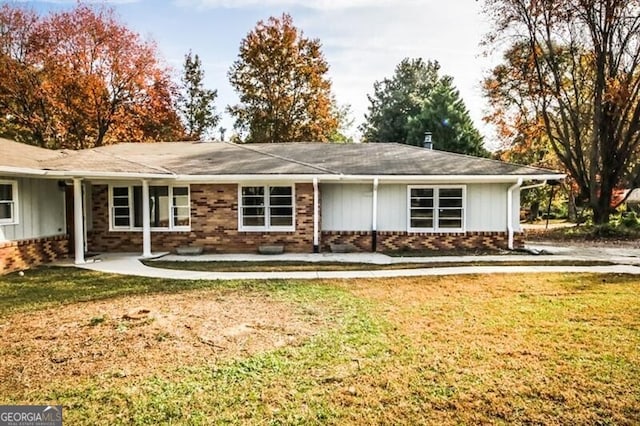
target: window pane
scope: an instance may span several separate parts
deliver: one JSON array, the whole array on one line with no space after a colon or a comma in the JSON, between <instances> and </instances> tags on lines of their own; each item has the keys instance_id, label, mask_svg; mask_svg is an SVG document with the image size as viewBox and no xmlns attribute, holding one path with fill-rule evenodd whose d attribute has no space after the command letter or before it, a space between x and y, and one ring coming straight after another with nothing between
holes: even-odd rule
<instances>
[{"instance_id":1,"label":"window pane","mask_svg":"<svg viewBox=\"0 0 640 426\"><path fill-rule=\"evenodd\" d=\"M190 215L190 211L189 207L174 207L174 217L173 215L174 226L189 226L190 222L189 223Z\"/></svg>"},{"instance_id":2,"label":"window pane","mask_svg":"<svg viewBox=\"0 0 640 426\"><path fill-rule=\"evenodd\" d=\"M411 217L414 218L433 218L433 209L412 209L411 213Z\"/></svg>"},{"instance_id":3,"label":"window pane","mask_svg":"<svg viewBox=\"0 0 640 426\"><path fill-rule=\"evenodd\" d=\"M442 219L442 217L439 221L439 227L442 228L452 228L457 229L462 228L462 223L461 219Z\"/></svg>"},{"instance_id":4,"label":"window pane","mask_svg":"<svg viewBox=\"0 0 640 426\"><path fill-rule=\"evenodd\" d=\"M264 216L258 216L254 217L250 216L251 217L244 216L243 219L243 225L246 226L264 226L265 224Z\"/></svg>"},{"instance_id":5,"label":"window pane","mask_svg":"<svg viewBox=\"0 0 640 426\"><path fill-rule=\"evenodd\" d=\"M460 219L462 216L462 210L460 209L441 209L439 212L439 217L442 219Z\"/></svg>"},{"instance_id":6,"label":"window pane","mask_svg":"<svg viewBox=\"0 0 640 426\"><path fill-rule=\"evenodd\" d=\"M150 186L149 191L150 223L151 227L169 227L169 209L168 186Z\"/></svg>"},{"instance_id":7,"label":"window pane","mask_svg":"<svg viewBox=\"0 0 640 426\"><path fill-rule=\"evenodd\" d=\"M423 198L412 198L411 201L411 206L412 208L417 207L428 208L432 208L434 205L433 199Z\"/></svg>"},{"instance_id":8,"label":"window pane","mask_svg":"<svg viewBox=\"0 0 640 426\"><path fill-rule=\"evenodd\" d=\"M12 201L13 199L12 189L13 185L11 184L0 184L0 201Z\"/></svg>"},{"instance_id":9,"label":"window pane","mask_svg":"<svg viewBox=\"0 0 640 426\"><path fill-rule=\"evenodd\" d=\"M142 186L133 186L133 209L134 223L134 227L143 227L142 212L143 208L142 207Z\"/></svg>"},{"instance_id":10,"label":"window pane","mask_svg":"<svg viewBox=\"0 0 640 426\"><path fill-rule=\"evenodd\" d=\"M126 217L114 217L114 226L121 227L119 226L125 227L129 227L130 225L129 218L128 216Z\"/></svg>"},{"instance_id":11,"label":"window pane","mask_svg":"<svg viewBox=\"0 0 640 426\"><path fill-rule=\"evenodd\" d=\"M270 214L273 216L292 216L292 208L290 207L275 207L270 209Z\"/></svg>"},{"instance_id":12,"label":"window pane","mask_svg":"<svg viewBox=\"0 0 640 426\"><path fill-rule=\"evenodd\" d=\"M462 198L462 189L460 188L441 188L439 191L439 196L441 199L444 198Z\"/></svg>"},{"instance_id":13,"label":"window pane","mask_svg":"<svg viewBox=\"0 0 640 426\"><path fill-rule=\"evenodd\" d=\"M245 196L259 196L263 197L264 195L264 187L243 187L242 190L242 195Z\"/></svg>"},{"instance_id":14,"label":"window pane","mask_svg":"<svg viewBox=\"0 0 640 426\"><path fill-rule=\"evenodd\" d=\"M270 205L288 206L292 206L292 197L288 196L271 196L270 199Z\"/></svg>"},{"instance_id":15,"label":"window pane","mask_svg":"<svg viewBox=\"0 0 640 426\"><path fill-rule=\"evenodd\" d=\"M128 202L128 197L114 197L113 202L113 206L116 207L128 207L129 201Z\"/></svg>"},{"instance_id":16,"label":"window pane","mask_svg":"<svg viewBox=\"0 0 640 426\"><path fill-rule=\"evenodd\" d=\"M455 207L460 208L462 207L462 199L450 199L452 198L446 199L440 198L439 203L440 207L447 208Z\"/></svg>"},{"instance_id":17,"label":"window pane","mask_svg":"<svg viewBox=\"0 0 640 426\"><path fill-rule=\"evenodd\" d=\"M431 219L417 219L412 218L411 221L411 227L414 228L433 228L433 220Z\"/></svg>"},{"instance_id":18,"label":"window pane","mask_svg":"<svg viewBox=\"0 0 640 426\"><path fill-rule=\"evenodd\" d=\"M113 187L113 193L114 197L128 197L129 194L128 187Z\"/></svg>"},{"instance_id":19,"label":"window pane","mask_svg":"<svg viewBox=\"0 0 640 426\"><path fill-rule=\"evenodd\" d=\"M285 186L281 187L270 187L270 195L273 196L291 196L292 194L292 187L288 186Z\"/></svg>"},{"instance_id":20,"label":"window pane","mask_svg":"<svg viewBox=\"0 0 640 426\"><path fill-rule=\"evenodd\" d=\"M293 224L293 218L290 216L272 216L271 219L271 226L292 226Z\"/></svg>"},{"instance_id":21,"label":"window pane","mask_svg":"<svg viewBox=\"0 0 640 426\"><path fill-rule=\"evenodd\" d=\"M173 207L177 206L188 207L189 205L189 187L173 187Z\"/></svg>"},{"instance_id":22,"label":"window pane","mask_svg":"<svg viewBox=\"0 0 640 426\"><path fill-rule=\"evenodd\" d=\"M412 198L417 197L433 197L434 192L433 188L412 188L411 191L411 196Z\"/></svg>"},{"instance_id":23,"label":"window pane","mask_svg":"<svg viewBox=\"0 0 640 426\"><path fill-rule=\"evenodd\" d=\"M189 188L187 187L174 187L173 189L173 193L174 197L181 196L188 196L189 192Z\"/></svg>"},{"instance_id":24,"label":"window pane","mask_svg":"<svg viewBox=\"0 0 640 426\"><path fill-rule=\"evenodd\" d=\"M264 198L262 197L246 196L244 196L242 200L243 207L244 206L263 206L264 204Z\"/></svg>"},{"instance_id":25,"label":"window pane","mask_svg":"<svg viewBox=\"0 0 640 426\"><path fill-rule=\"evenodd\" d=\"M0 219L12 219L13 217L13 203L11 202L0 202Z\"/></svg>"},{"instance_id":26,"label":"window pane","mask_svg":"<svg viewBox=\"0 0 640 426\"><path fill-rule=\"evenodd\" d=\"M244 208L243 209L243 216L264 216L265 212L265 209L261 207L246 207Z\"/></svg>"},{"instance_id":27,"label":"window pane","mask_svg":"<svg viewBox=\"0 0 640 426\"><path fill-rule=\"evenodd\" d=\"M438 226L441 228L462 228L463 210L461 209L439 209L439 215Z\"/></svg>"},{"instance_id":28,"label":"window pane","mask_svg":"<svg viewBox=\"0 0 640 426\"><path fill-rule=\"evenodd\" d=\"M129 216L129 208L127 207L114 207L113 212L114 210L114 216Z\"/></svg>"}]
</instances>

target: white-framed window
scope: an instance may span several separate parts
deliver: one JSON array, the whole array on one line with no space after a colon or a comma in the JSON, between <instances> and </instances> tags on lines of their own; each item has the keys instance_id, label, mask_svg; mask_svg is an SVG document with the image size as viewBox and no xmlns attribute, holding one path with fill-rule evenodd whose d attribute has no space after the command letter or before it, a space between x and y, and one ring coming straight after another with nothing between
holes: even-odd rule
<instances>
[{"instance_id":1,"label":"white-framed window","mask_svg":"<svg viewBox=\"0 0 640 426\"><path fill-rule=\"evenodd\" d=\"M238 196L239 201L238 216L239 231L295 231L294 187L290 185L268 185L266 186L240 186Z\"/></svg>"},{"instance_id":2,"label":"white-framed window","mask_svg":"<svg viewBox=\"0 0 640 426\"><path fill-rule=\"evenodd\" d=\"M417 185L408 187L408 232L464 232L465 226L466 186L445 186Z\"/></svg>"},{"instance_id":3,"label":"white-framed window","mask_svg":"<svg viewBox=\"0 0 640 426\"><path fill-rule=\"evenodd\" d=\"M150 225L152 230L190 230L190 203L189 186L149 185L149 207ZM112 230L141 230L143 225L142 194L142 186L136 185L110 185L109 190L110 212L110 225Z\"/></svg>"},{"instance_id":4,"label":"white-framed window","mask_svg":"<svg viewBox=\"0 0 640 426\"><path fill-rule=\"evenodd\" d=\"M17 181L5 180L0 180L0 225L10 225L18 223L18 202Z\"/></svg>"}]
</instances>

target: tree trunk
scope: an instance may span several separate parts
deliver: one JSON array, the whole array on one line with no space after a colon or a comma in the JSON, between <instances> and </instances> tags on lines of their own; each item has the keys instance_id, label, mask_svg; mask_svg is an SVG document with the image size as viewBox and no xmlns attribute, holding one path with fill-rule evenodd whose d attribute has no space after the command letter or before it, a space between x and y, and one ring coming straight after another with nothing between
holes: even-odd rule
<instances>
[{"instance_id":1,"label":"tree trunk","mask_svg":"<svg viewBox=\"0 0 640 426\"><path fill-rule=\"evenodd\" d=\"M571 222L577 222L578 218L576 202L574 192L570 189L569 188L568 195L568 220Z\"/></svg>"}]
</instances>

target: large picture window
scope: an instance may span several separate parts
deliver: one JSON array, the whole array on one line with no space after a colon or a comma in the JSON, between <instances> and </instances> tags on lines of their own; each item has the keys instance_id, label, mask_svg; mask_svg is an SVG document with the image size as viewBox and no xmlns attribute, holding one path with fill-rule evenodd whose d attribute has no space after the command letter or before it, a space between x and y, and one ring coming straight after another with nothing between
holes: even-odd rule
<instances>
[{"instance_id":1,"label":"large picture window","mask_svg":"<svg viewBox=\"0 0 640 426\"><path fill-rule=\"evenodd\" d=\"M149 211L150 225L152 229L167 230L177 229L178 230L190 228L189 186L155 186L149 185ZM142 186L112 186L110 191L111 207L111 225L113 229L141 229L143 225Z\"/></svg>"},{"instance_id":2,"label":"large picture window","mask_svg":"<svg viewBox=\"0 0 640 426\"><path fill-rule=\"evenodd\" d=\"M0 225L14 224L18 223L17 206L17 185L15 181L0 181Z\"/></svg>"},{"instance_id":3,"label":"large picture window","mask_svg":"<svg viewBox=\"0 0 640 426\"><path fill-rule=\"evenodd\" d=\"M240 230L259 231L271 230L276 231L294 231L294 192L292 186L244 186L240 188L239 195L240 204L239 209L239 226Z\"/></svg>"},{"instance_id":4,"label":"large picture window","mask_svg":"<svg viewBox=\"0 0 640 426\"><path fill-rule=\"evenodd\" d=\"M461 186L452 187L446 186L408 186L408 225L409 231L418 232L459 232L464 231L465 188Z\"/></svg>"}]
</instances>

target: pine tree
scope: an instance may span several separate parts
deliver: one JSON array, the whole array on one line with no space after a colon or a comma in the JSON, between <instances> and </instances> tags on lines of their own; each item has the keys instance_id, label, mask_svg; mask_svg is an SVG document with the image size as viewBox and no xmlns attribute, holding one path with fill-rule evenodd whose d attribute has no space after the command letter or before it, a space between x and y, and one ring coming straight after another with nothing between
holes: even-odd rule
<instances>
[{"instance_id":1,"label":"pine tree","mask_svg":"<svg viewBox=\"0 0 640 426\"><path fill-rule=\"evenodd\" d=\"M453 84L451 76L440 76L440 66L437 61L424 61L420 58L416 59L405 58L397 65L393 76L374 83L374 94L368 96L370 104L365 123L360 127L366 142L394 142L422 146L424 138L424 133L428 131L433 133L434 148L446 151L483 156L487 156L488 152L484 149L482 136L474 126L468 111Z\"/></svg>"}]
</instances>

